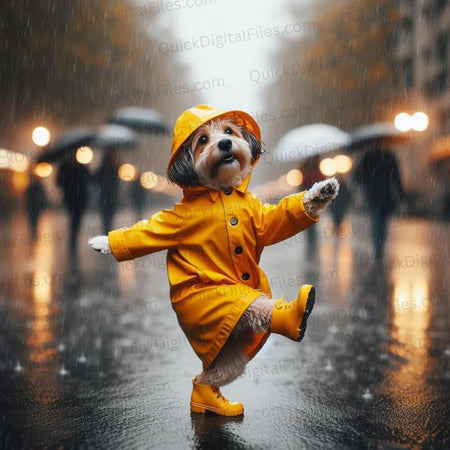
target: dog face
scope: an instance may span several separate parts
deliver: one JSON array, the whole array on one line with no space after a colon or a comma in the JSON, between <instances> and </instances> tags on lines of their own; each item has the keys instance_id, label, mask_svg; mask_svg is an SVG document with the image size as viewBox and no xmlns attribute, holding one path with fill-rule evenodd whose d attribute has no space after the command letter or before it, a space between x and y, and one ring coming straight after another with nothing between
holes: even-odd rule
<instances>
[{"instance_id":1,"label":"dog face","mask_svg":"<svg viewBox=\"0 0 450 450\"><path fill-rule=\"evenodd\" d=\"M211 120L196 130L180 151L177 158L169 169L168 174L169 179L183 187L206 186L216 190L237 187L252 170L252 165L261 152L261 143L252 133L234 123L229 119L220 118Z\"/></svg>"}]
</instances>

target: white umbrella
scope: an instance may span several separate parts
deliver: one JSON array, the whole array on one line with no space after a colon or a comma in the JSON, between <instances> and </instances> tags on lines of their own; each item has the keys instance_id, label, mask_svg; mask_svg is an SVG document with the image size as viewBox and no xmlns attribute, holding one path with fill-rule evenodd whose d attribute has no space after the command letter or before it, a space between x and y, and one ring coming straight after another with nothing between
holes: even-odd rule
<instances>
[{"instance_id":1,"label":"white umbrella","mask_svg":"<svg viewBox=\"0 0 450 450\"><path fill-rule=\"evenodd\" d=\"M389 143L393 144L407 141L410 137L407 133L399 131L391 122L379 122L359 127L351 133L351 141L348 149L355 150L360 148L364 149L368 144L375 143Z\"/></svg>"},{"instance_id":2,"label":"white umbrella","mask_svg":"<svg viewBox=\"0 0 450 450\"><path fill-rule=\"evenodd\" d=\"M137 135L133 131L128 128L124 126L110 124L102 126L98 132L97 138L94 142L93 146L96 147L108 149L130 149L135 148L138 142Z\"/></svg>"},{"instance_id":3,"label":"white umbrella","mask_svg":"<svg viewBox=\"0 0 450 450\"><path fill-rule=\"evenodd\" d=\"M346 147L350 142L350 135L336 127L326 124L312 124L296 128L288 132L281 138L272 155L274 160L278 162L283 162L300 161L315 156L333 152Z\"/></svg>"},{"instance_id":4,"label":"white umbrella","mask_svg":"<svg viewBox=\"0 0 450 450\"><path fill-rule=\"evenodd\" d=\"M109 119L109 123L121 125L129 127L137 131L144 131L153 134L164 133L168 133L168 128L163 119L162 115L155 111L147 108L135 107L124 107L117 110L113 116Z\"/></svg>"}]
</instances>

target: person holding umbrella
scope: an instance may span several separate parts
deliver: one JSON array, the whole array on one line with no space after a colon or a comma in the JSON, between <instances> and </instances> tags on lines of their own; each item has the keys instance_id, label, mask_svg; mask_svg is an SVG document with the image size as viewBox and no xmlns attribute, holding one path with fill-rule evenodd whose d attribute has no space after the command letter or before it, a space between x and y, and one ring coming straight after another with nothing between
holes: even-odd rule
<instances>
[{"instance_id":1,"label":"person holding umbrella","mask_svg":"<svg viewBox=\"0 0 450 450\"><path fill-rule=\"evenodd\" d=\"M100 128L98 135L94 143L94 147L103 149L103 159L100 167L94 178L99 184L99 208L101 213L103 229L104 233L108 233L112 229L112 225L116 212L118 203L119 179L118 174L119 164L118 149L128 150L136 148L138 141L136 134L130 129L124 126L113 124L107 124Z\"/></svg>"},{"instance_id":2,"label":"person holding umbrella","mask_svg":"<svg viewBox=\"0 0 450 450\"><path fill-rule=\"evenodd\" d=\"M130 195L132 204L136 213L137 220L141 220L143 216L144 209L147 203L147 190L142 186L140 176L137 176L136 179L132 180L130 184Z\"/></svg>"},{"instance_id":3,"label":"person holding umbrella","mask_svg":"<svg viewBox=\"0 0 450 450\"><path fill-rule=\"evenodd\" d=\"M70 151L59 167L57 175L57 183L63 191L63 200L69 216L70 222L70 238L69 245L70 255L76 262L77 256L77 251L76 253L79 232L82 219L88 205L88 192L90 177L90 172L86 166L77 162L75 156L75 151Z\"/></svg>"},{"instance_id":4,"label":"person holding umbrella","mask_svg":"<svg viewBox=\"0 0 450 450\"><path fill-rule=\"evenodd\" d=\"M102 218L102 224L104 233L108 233L112 229L112 225L117 208L118 200L119 178L118 176L119 160L117 151L113 150L109 150L104 153L101 165L94 179L99 183L99 206Z\"/></svg>"},{"instance_id":5,"label":"person holding umbrella","mask_svg":"<svg viewBox=\"0 0 450 450\"><path fill-rule=\"evenodd\" d=\"M299 193L312 187L315 182L324 180L326 178L321 172L319 168L319 156L315 156L302 161L299 168L303 175L303 179L302 183L299 188ZM317 244L318 236L317 227L314 225L306 229L307 245L306 249L308 254L315 254L317 248Z\"/></svg>"},{"instance_id":6,"label":"person holding umbrella","mask_svg":"<svg viewBox=\"0 0 450 450\"><path fill-rule=\"evenodd\" d=\"M76 153L79 148L91 145L96 136L96 132L88 128L76 128L65 132L53 143L44 148L37 158L37 162L50 162L61 161L57 174L57 185L63 190L63 202L69 216L70 224L70 230L69 251L73 262L77 262L77 256L76 252L78 236L83 214L85 213L88 203L88 185L90 178L90 172L84 164L80 164L76 159Z\"/></svg>"},{"instance_id":7,"label":"person holding umbrella","mask_svg":"<svg viewBox=\"0 0 450 450\"><path fill-rule=\"evenodd\" d=\"M30 229L31 242L35 242L37 237L37 226L39 218L43 210L46 208L47 200L44 188L41 182L31 169L29 174L30 180L25 192L25 203Z\"/></svg>"},{"instance_id":8,"label":"person holding umbrella","mask_svg":"<svg viewBox=\"0 0 450 450\"><path fill-rule=\"evenodd\" d=\"M339 180L340 187L339 196L337 196L334 202L330 206L329 210L335 227L336 237L338 236L340 226L350 205L351 199L351 193L349 188L344 180L343 176L334 175Z\"/></svg>"},{"instance_id":9,"label":"person holding umbrella","mask_svg":"<svg viewBox=\"0 0 450 450\"><path fill-rule=\"evenodd\" d=\"M337 127L332 125L321 123L305 125L292 129L283 135L276 147L272 157L272 161L281 162L296 162L300 171L302 172L303 178L300 188L302 190L308 189L316 182L327 178L320 170L319 166L321 157L326 154L334 152L342 148L346 148L350 143L350 135ZM314 255L317 249L317 227L312 226L306 229L307 244L306 251L308 255Z\"/></svg>"},{"instance_id":10,"label":"person holding umbrella","mask_svg":"<svg viewBox=\"0 0 450 450\"><path fill-rule=\"evenodd\" d=\"M363 192L369 212L371 221L371 233L373 249L373 253L375 262L381 262L384 258L385 242L386 244L388 220L395 210L400 200L404 197L404 193L401 180L398 159L392 151L385 147L382 141L375 141L368 144L368 149L363 155L359 163L355 168L353 175L353 180L362 187Z\"/></svg>"}]
</instances>

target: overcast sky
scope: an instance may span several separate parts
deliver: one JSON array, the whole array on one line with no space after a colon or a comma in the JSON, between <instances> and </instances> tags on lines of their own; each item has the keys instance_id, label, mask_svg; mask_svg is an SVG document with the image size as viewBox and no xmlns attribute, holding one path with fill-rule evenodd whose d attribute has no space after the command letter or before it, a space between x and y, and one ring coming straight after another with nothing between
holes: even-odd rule
<instances>
[{"instance_id":1,"label":"overcast sky","mask_svg":"<svg viewBox=\"0 0 450 450\"><path fill-rule=\"evenodd\" d=\"M200 93L205 102L223 108L238 108L250 111L256 111L263 106L261 95L263 85L255 82L263 71L270 70L270 57L281 45L281 35L287 35L298 38L301 31L287 11L291 0L283 0L275 2L263 2L259 0L203 0L204 6L187 7L186 5L200 3L201 0L173 0L173 4L180 9L160 13L160 23L163 29L169 29L177 37L172 40L164 40L163 35L159 34L159 49L161 53L176 53L189 69L187 76L189 83L204 82L204 87ZM160 4L167 7L169 2ZM209 84L215 86L208 89Z\"/></svg>"}]
</instances>

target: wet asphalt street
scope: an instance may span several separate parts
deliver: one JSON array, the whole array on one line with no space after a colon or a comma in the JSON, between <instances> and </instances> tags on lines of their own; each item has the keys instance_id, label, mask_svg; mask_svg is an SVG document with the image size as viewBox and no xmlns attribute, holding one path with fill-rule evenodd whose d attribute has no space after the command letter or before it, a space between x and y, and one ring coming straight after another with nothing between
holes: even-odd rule
<instances>
[{"instance_id":1,"label":"wet asphalt street","mask_svg":"<svg viewBox=\"0 0 450 450\"><path fill-rule=\"evenodd\" d=\"M241 378L222 390L226 396L245 405L245 416L235 419L189 413L191 379L202 367L180 329L170 305L164 252L119 265L112 258L92 252L84 245L88 237L99 233L99 218L91 214L85 221L80 243L79 271L66 261L66 220L62 212L48 212L42 217L37 244L29 245L25 217L20 211L11 222L0 228L0 356L0 447L7 449L24 448L160 448L175 449L206 448L229 449L249 448L262 449L419 448L450 449L450 307L449 303L450 225L419 219L395 219L391 225L385 265L371 264L370 231L365 216L351 216L336 239L327 216L320 222L318 251L306 256L305 233L264 250L261 264L271 283L274 295L292 299L302 283L314 282L318 295L304 341L299 345L280 336L272 336ZM131 225L133 217L125 211L117 219L117 225Z\"/></svg>"}]
</instances>

